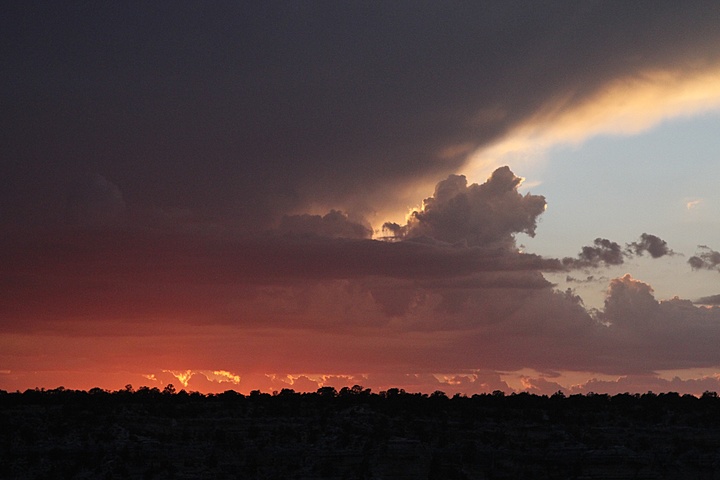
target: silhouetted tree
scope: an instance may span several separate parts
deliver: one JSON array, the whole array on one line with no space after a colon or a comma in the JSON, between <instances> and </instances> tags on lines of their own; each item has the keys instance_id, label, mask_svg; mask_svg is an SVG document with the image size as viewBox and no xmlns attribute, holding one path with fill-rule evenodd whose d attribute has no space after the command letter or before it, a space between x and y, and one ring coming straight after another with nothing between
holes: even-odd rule
<instances>
[{"instance_id":1,"label":"silhouetted tree","mask_svg":"<svg viewBox=\"0 0 720 480\"><path fill-rule=\"evenodd\" d=\"M324 398L332 398L337 396L337 391L334 387L330 386L323 386L318 389L316 393L320 396Z\"/></svg>"}]
</instances>

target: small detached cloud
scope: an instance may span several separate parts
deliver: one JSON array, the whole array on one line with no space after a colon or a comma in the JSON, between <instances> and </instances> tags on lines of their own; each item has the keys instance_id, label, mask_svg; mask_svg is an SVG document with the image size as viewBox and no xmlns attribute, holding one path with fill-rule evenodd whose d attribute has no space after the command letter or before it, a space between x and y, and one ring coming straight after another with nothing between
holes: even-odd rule
<instances>
[{"instance_id":1,"label":"small detached cloud","mask_svg":"<svg viewBox=\"0 0 720 480\"><path fill-rule=\"evenodd\" d=\"M565 279L565 283L578 283L582 284L585 283L606 282L609 280L606 276L597 277L593 275L589 275L584 278L577 278L570 275L567 275Z\"/></svg>"},{"instance_id":2,"label":"small detached cloud","mask_svg":"<svg viewBox=\"0 0 720 480\"><path fill-rule=\"evenodd\" d=\"M703 199L693 199L695 200L690 200L685 203L687 210L691 210L697 207L703 203Z\"/></svg>"},{"instance_id":3,"label":"small detached cloud","mask_svg":"<svg viewBox=\"0 0 720 480\"><path fill-rule=\"evenodd\" d=\"M594 242L593 246L584 246L576 259L567 257L562 260L563 264L569 268L580 268L597 267L604 263L606 266L615 265L619 265L624 263L624 254L621 247L618 243L602 238L596 238Z\"/></svg>"},{"instance_id":4,"label":"small detached cloud","mask_svg":"<svg viewBox=\"0 0 720 480\"><path fill-rule=\"evenodd\" d=\"M716 270L720 272L720 252L711 249L707 246L703 245L699 245L698 248L700 250L696 255L689 258L688 262L691 266L693 270Z\"/></svg>"},{"instance_id":5,"label":"small detached cloud","mask_svg":"<svg viewBox=\"0 0 720 480\"><path fill-rule=\"evenodd\" d=\"M616 242L602 238L596 238L592 246L583 246L577 258L567 257L562 260L563 265L567 268L573 269L580 268L597 268L604 264L606 266L613 266L623 264L626 258L630 258L636 255L641 256L647 252L653 259L675 255L675 252L668 247L667 242L656 236L648 233L642 233L638 241L627 244L625 250Z\"/></svg>"},{"instance_id":6,"label":"small detached cloud","mask_svg":"<svg viewBox=\"0 0 720 480\"><path fill-rule=\"evenodd\" d=\"M639 241L627 244L627 250L637 255L642 256L645 252L649 253L652 258L659 258L665 256L671 256L675 254L668 246L667 242L654 235L646 233L642 233Z\"/></svg>"}]
</instances>

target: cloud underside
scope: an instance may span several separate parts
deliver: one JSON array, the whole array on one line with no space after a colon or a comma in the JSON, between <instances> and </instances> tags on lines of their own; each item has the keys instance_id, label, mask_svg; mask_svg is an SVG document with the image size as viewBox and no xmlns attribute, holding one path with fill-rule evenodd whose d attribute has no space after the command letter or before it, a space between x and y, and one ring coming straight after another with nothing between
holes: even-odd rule
<instances>
[{"instance_id":1,"label":"cloud underside","mask_svg":"<svg viewBox=\"0 0 720 480\"><path fill-rule=\"evenodd\" d=\"M286 371L289 362L299 371L326 371L330 363L337 373L367 371L419 372L535 369L539 371L578 370L620 375L643 374L659 370L720 365L720 308L699 307L686 300L656 301L651 286L628 276L611 280L603 310L589 312L573 291L556 291L542 273L619 264L624 257L646 253L659 258L673 253L662 239L646 233L623 249L617 243L598 238L593 247L584 247L576 261L550 259L517 251L514 235L519 232L532 233L545 204L544 197L518 193L519 179L506 167L498 169L485 183L468 185L463 176L451 176L437 184L434 195L425 199L423 208L410 216L407 224L387 227L396 235L383 241L370 239L368 229L338 210L321 215L288 215L277 229L257 236L238 237L212 232L202 234L101 228L35 231L31 242L26 235L4 237L0 256L4 265L0 328L7 334L29 335L50 332L70 338L93 336L124 337L132 324L133 337L157 340L160 331L169 338L157 344L159 357L165 356L164 346L173 345L181 351L198 351L184 356L191 363L207 356L247 368ZM187 331L209 332L197 346L185 345ZM143 362L154 357L146 351Z\"/></svg>"}]
</instances>

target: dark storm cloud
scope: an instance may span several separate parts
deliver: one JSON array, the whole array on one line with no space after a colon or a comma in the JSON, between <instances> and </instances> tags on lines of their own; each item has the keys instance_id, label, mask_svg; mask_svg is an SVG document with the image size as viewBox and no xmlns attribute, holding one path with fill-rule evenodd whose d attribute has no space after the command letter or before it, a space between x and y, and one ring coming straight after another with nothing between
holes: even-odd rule
<instances>
[{"instance_id":1,"label":"dark storm cloud","mask_svg":"<svg viewBox=\"0 0 720 480\"><path fill-rule=\"evenodd\" d=\"M282 217L278 230L282 233L313 235L317 235L325 237L342 238L353 238L360 239L372 237L372 229L365 225L350 220L346 214L336 210L332 210L324 216L303 214L304 215L286 215Z\"/></svg>"},{"instance_id":2,"label":"dark storm cloud","mask_svg":"<svg viewBox=\"0 0 720 480\"><path fill-rule=\"evenodd\" d=\"M704 245L699 245L698 248L700 250L696 255L689 258L688 261L693 270L699 270L703 269L720 271L720 252L714 250Z\"/></svg>"},{"instance_id":3,"label":"dark storm cloud","mask_svg":"<svg viewBox=\"0 0 720 480\"><path fill-rule=\"evenodd\" d=\"M3 5L0 20L1 95L0 140L5 187L0 192L0 206L4 223L44 223L51 206L65 199L77 175L98 174L119 188L129 209L163 208L190 209L197 215L222 218L252 231L269 227L293 207L300 213L309 203L347 210L352 206L371 210L390 201L397 188L458 171L465 152L494 140L561 97L568 109L601 90L610 81L651 71L685 71L717 61L720 32L715 26L720 7L716 2L667 2L660 2L392 2L330 3L261 2L257 3L137 2L112 4L11 2Z\"/></svg>"},{"instance_id":4,"label":"dark storm cloud","mask_svg":"<svg viewBox=\"0 0 720 480\"><path fill-rule=\"evenodd\" d=\"M464 175L452 175L437 184L434 195L423 200L423 210L413 211L406 225L399 225L386 223L383 228L401 239L410 239L420 237L428 237L454 244L459 243L471 246L493 246L507 248L515 248L514 234L523 232L534 237L538 216L545 210L546 202L543 196L527 194L523 196L517 191L522 179L514 175L508 167L501 167L495 171L485 183L468 185Z\"/></svg>"}]
</instances>

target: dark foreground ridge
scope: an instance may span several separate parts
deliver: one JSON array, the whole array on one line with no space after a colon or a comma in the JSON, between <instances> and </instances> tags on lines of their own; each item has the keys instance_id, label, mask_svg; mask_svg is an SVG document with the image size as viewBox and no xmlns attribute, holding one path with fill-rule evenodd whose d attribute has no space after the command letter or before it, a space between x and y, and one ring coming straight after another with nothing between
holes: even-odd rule
<instances>
[{"instance_id":1,"label":"dark foreground ridge","mask_svg":"<svg viewBox=\"0 0 720 480\"><path fill-rule=\"evenodd\" d=\"M192 478L307 479L435 479L566 478L571 479L718 478L720 470L720 399L711 391L700 397L672 394L571 395L492 394L448 397L443 393L413 394L395 388L376 394L359 386L338 391L326 386L313 393L300 394L288 389L271 395L256 391L247 396L231 391L213 395L144 387L134 391L130 386L121 391L53 389L10 393L0 390L0 478L79 478L188 479Z\"/></svg>"}]
</instances>

